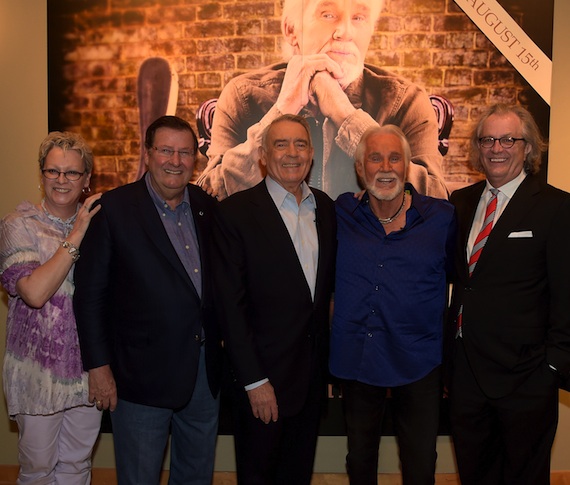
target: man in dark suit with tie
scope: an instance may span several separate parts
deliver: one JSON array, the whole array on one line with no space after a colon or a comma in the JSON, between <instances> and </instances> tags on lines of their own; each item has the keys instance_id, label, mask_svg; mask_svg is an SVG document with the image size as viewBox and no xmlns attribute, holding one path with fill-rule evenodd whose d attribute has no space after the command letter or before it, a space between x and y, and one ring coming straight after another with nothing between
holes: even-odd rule
<instances>
[{"instance_id":1,"label":"man in dark suit with tie","mask_svg":"<svg viewBox=\"0 0 570 485\"><path fill-rule=\"evenodd\" d=\"M111 410L118 482L122 484L157 484L171 428L170 484L211 484L218 419L218 396L221 355L221 340L214 320L210 237L216 203L200 189L188 183L192 176L197 148L196 136L187 122L175 116L164 116L153 122L146 131L145 156L148 171L142 179L104 194L101 199L101 210L94 218L81 246L81 258L75 268L76 293L74 303L84 366L89 372L89 395L98 408Z\"/></svg>"},{"instance_id":2,"label":"man in dark suit with tie","mask_svg":"<svg viewBox=\"0 0 570 485\"><path fill-rule=\"evenodd\" d=\"M330 298L333 283L335 248L335 228L334 205L331 199L321 191L310 189L304 181L311 166L313 150L307 121L296 115L283 115L272 122L265 130L259 152L261 163L267 172L266 178L253 188L237 193L220 203L220 216L216 281L221 296L222 332L235 377L234 426L238 484L258 484L309 485L311 479L320 413L325 392Z\"/></svg>"},{"instance_id":3,"label":"man in dark suit with tie","mask_svg":"<svg viewBox=\"0 0 570 485\"><path fill-rule=\"evenodd\" d=\"M545 183L537 173L545 144L530 113L520 106L495 105L479 121L472 138L472 163L486 175L486 180L453 193L450 200L456 207L459 229L456 263L457 276L454 285L448 330L451 360L450 399L451 424L458 467L462 485L541 485L549 483L550 454L558 419L558 387L567 387L570 371L570 195Z\"/></svg>"}]
</instances>

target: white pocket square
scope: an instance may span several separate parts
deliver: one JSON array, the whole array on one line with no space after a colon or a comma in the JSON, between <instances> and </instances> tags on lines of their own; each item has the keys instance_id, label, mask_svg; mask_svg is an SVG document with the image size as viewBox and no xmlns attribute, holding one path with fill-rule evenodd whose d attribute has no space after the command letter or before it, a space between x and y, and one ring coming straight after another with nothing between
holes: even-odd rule
<instances>
[{"instance_id":1,"label":"white pocket square","mask_svg":"<svg viewBox=\"0 0 570 485\"><path fill-rule=\"evenodd\" d=\"M511 232L508 237L509 238L531 238L534 236L533 235L532 231L520 231L516 232Z\"/></svg>"}]
</instances>

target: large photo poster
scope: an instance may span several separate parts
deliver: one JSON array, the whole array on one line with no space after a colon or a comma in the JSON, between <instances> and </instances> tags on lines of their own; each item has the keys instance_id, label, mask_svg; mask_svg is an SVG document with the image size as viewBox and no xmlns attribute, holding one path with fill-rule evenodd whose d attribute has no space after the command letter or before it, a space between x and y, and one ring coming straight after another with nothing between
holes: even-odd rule
<instances>
[{"instance_id":1,"label":"large photo poster","mask_svg":"<svg viewBox=\"0 0 570 485\"><path fill-rule=\"evenodd\" d=\"M520 103L530 109L548 137L549 105L466 12L491 24L499 39L514 35L490 15L493 4L498 4L547 57L551 57L553 1L511 0L390 0L326 2L359 15L359 9L370 7L378 18L372 33L359 31L337 34L294 23L297 14L306 15L316 2L310 0L240 1L84 1L52 0L48 1L49 66L49 128L79 131L92 146L96 155L92 189L103 191L138 179L144 171L140 145L147 125L161 114L175 114L190 121L200 135L202 147L195 177L223 196L255 183L261 175L256 159L259 125L268 122L279 98L281 107L286 94L297 96L293 105L311 120L320 143L310 181L333 196L357 187L352 162L356 133L373 120L400 124L411 140L414 159L410 176L420 189L435 196L476 181L481 176L468 165L468 135L482 108L495 102ZM336 90L302 82L307 71L296 65L296 73L287 63L293 53L308 61L332 35L351 36L350 49L342 37L335 41L336 54L348 67L363 61L366 69L354 68L355 82L340 82ZM346 115L346 107L360 109L361 113Z\"/></svg>"},{"instance_id":2,"label":"large photo poster","mask_svg":"<svg viewBox=\"0 0 570 485\"><path fill-rule=\"evenodd\" d=\"M413 147L409 178L420 192L443 197L454 190L482 179L482 175L468 165L470 133L481 112L489 105L499 102L524 105L532 112L544 135L548 137L549 97L541 81L549 80L554 0L288 0L154 0L48 0L49 69L49 129L79 131L95 151L92 191L105 191L136 180L144 174L143 140L146 127L159 116L173 113L191 122L201 141L194 180L220 199L258 183L263 174L256 155L261 130L281 112L301 113L308 119L316 147L309 183L335 197L343 192L359 190L352 158L361 133L373 123L400 125ZM332 417L322 433L342 433L338 391L331 390ZM331 27L310 23L324 3ZM341 26L333 21L338 12L349 13L350 22ZM328 58L334 60L334 67L321 68ZM366 28L365 18L373 18L371 30ZM362 18L363 28L353 28ZM546 162L541 169L546 177Z\"/></svg>"}]
</instances>

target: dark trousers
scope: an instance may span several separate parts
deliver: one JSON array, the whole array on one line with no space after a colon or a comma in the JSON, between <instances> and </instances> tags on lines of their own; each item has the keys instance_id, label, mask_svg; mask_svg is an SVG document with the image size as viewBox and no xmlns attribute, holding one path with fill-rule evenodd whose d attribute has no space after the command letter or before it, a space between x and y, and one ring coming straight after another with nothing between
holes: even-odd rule
<instances>
[{"instance_id":1,"label":"dark trousers","mask_svg":"<svg viewBox=\"0 0 570 485\"><path fill-rule=\"evenodd\" d=\"M436 444L439 419L439 408L442 395L441 380L441 368L437 367L426 376L418 381L391 389L394 423L399 446L399 451L402 468L403 485L433 485L436 459ZM348 440L347 469L351 485L376 485L378 472L378 455L382 424L388 389L370 385L355 381L343 381L343 399Z\"/></svg>"},{"instance_id":2,"label":"dark trousers","mask_svg":"<svg viewBox=\"0 0 570 485\"><path fill-rule=\"evenodd\" d=\"M458 469L462 485L548 485L550 481L550 455L558 420L558 395L556 379L545 363L537 368L530 376L514 393L499 399L489 399L481 390L472 372L464 350L462 339L457 339L455 346L454 366L450 388L450 416Z\"/></svg>"},{"instance_id":3,"label":"dark trousers","mask_svg":"<svg viewBox=\"0 0 570 485\"><path fill-rule=\"evenodd\" d=\"M214 466L215 450L218 429L219 397L212 397L207 378L204 347L202 347L196 384L191 399L184 408L175 410L138 404L119 399L117 407L111 414L118 484L123 485L155 485L159 483L162 466L169 435L171 436L171 447L169 485L211 485Z\"/></svg>"},{"instance_id":4,"label":"dark trousers","mask_svg":"<svg viewBox=\"0 0 570 485\"><path fill-rule=\"evenodd\" d=\"M323 381L320 379L312 384L304 406L298 415L283 417L280 412L278 421L267 424L254 417L246 392L242 389L235 389L233 405L234 420L233 418L237 477L239 485L310 485L312 474L319 424L325 391Z\"/></svg>"}]
</instances>

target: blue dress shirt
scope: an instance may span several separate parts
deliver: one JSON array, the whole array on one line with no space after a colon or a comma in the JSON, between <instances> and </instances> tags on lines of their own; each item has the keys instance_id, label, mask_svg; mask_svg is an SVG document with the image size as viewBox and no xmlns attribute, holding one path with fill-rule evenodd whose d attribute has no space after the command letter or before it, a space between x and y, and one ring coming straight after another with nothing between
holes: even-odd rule
<instances>
[{"instance_id":1,"label":"blue dress shirt","mask_svg":"<svg viewBox=\"0 0 570 485\"><path fill-rule=\"evenodd\" d=\"M196 229L192 213L188 191L184 189L183 196L183 200L175 209L171 209L164 199L159 195L152 185L148 172L145 178L147 188L157 210L169 238L175 250L191 280L199 296L202 297L202 280L201 263Z\"/></svg>"},{"instance_id":2,"label":"blue dress shirt","mask_svg":"<svg viewBox=\"0 0 570 485\"><path fill-rule=\"evenodd\" d=\"M442 362L443 315L446 304L446 277L451 265L456 227L454 207L447 201L418 194L410 184L406 184L406 190L411 194L412 204L406 213L405 228L387 235L370 208L368 193L359 201L350 193L340 195L336 202L338 241L334 313L331 334L330 371L334 376L382 387L401 386L421 379Z\"/></svg>"}]
</instances>

